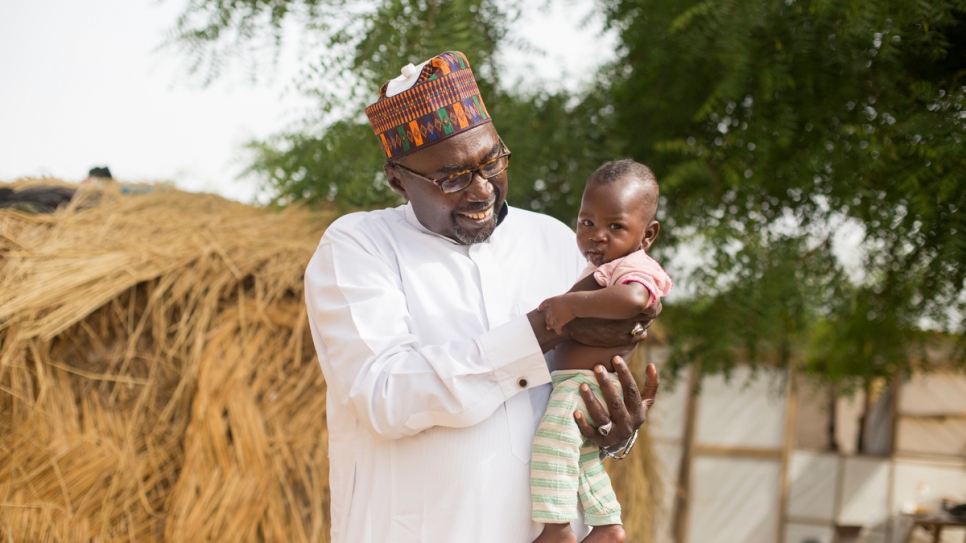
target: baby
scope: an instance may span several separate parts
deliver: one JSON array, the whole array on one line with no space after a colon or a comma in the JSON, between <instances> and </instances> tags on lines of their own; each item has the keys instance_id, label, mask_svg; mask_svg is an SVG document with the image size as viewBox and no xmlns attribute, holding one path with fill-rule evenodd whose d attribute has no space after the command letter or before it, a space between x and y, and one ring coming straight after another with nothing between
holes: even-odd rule
<instances>
[{"instance_id":1,"label":"baby","mask_svg":"<svg viewBox=\"0 0 966 543\"><path fill-rule=\"evenodd\" d=\"M585 188L578 217L577 242L589 265L578 281L568 293L545 300L538 309L545 312L546 325L559 333L564 325L577 317L632 319L670 291L672 281L659 264L645 253L657 237L660 227L655 218L659 192L656 179L649 168L630 159L606 163L592 174ZM591 368L599 364L608 369L608 376L621 388L611 362L615 355L627 357L634 350L599 348L568 341L553 350L557 370L552 373L553 391L533 443L531 469L532 519L545 524L543 531L534 543L577 542L569 523L577 518L578 500L583 509L585 524L594 527L594 540L622 541L624 536L618 503L597 447L582 435L574 420L574 410L588 414L578 388L585 382L604 406L601 391Z\"/></svg>"}]
</instances>

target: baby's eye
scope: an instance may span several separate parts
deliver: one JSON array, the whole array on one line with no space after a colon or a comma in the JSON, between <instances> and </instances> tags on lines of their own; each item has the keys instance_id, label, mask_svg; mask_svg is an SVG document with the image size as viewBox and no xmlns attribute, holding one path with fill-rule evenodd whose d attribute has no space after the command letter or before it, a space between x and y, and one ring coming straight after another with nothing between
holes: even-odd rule
<instances>
[{"instance_id":1,"label":"baby's eye","mask_svg":"<svg viewBox=\"0 0 966 543\"><path fill-rule=\"evenodd\" d=\"M593 226L593 222L588 219L584 219L579 221L579 225L582 226L587 227L591 227Z\"/></svg>"},{"instance_id":2,"label":"baby's eye","mask_svg":"<svg viewBox=\"0 0 966 543\"><path fill-rule=\"evenodd\" d=\"M614 223L610 225L610 228L613 230L620 230L622 227L622 225L615 223Z\"/></svg>"}]
</instances>

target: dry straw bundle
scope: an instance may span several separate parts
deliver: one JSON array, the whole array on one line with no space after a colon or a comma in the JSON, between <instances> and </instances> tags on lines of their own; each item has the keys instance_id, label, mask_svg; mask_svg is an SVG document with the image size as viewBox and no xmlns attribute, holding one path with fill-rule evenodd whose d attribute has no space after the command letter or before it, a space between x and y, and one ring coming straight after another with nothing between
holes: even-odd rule
<instances>
[{"instance_id":1,"label":"dry straw bundle","mask_svg":"<svg viewBox=\"0 0 966 543\"><path fill-rule=\"evenodd\" d=\"M79 195L71 205L47 216L0 209L0 541L137 541L328 541L327 433L325 426L325 388L308 331L302 292L302 273L331 215L290 208L284 212L255 208L216 197L167 190L129 196L111 189ZM609 466L627 513L627 528L634 541L651 541L653 511L659 495L650 445L644 437L629 460Z\"/></svg>"},{"instance_id":2,"label":"dry straw bundle","mask_svg":"<svg viewBox=\"0 0 966 543\"><path fill-rule=\"evenodd\" d=\"M212 196L169 191L130 196L108 191L93 205L84 197L50 216L0 210L0 533L5 541L327 541L327 472L324 385L307 331L302 294L302 274L329 217L296 209L281 213L249 207Z\"/></svg>"}]
</instances>

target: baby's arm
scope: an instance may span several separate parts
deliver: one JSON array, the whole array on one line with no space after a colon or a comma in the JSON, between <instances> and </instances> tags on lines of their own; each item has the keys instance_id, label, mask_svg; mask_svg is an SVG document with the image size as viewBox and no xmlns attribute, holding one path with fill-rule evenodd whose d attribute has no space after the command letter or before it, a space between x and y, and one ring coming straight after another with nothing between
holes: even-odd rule
<instances>
[{"instance_id":1,"label":"baby's arm","mask_svg":"<svg viewBox=\"0 0 966 543\"><path fill-rule=\"evenodd\" d=\"M652 304L652 293L640 282L629 282L592 290L577 290L582 280L570 292L544 300L537 309L546 312L545 316L547 327L559 333L565 324L578 317L585 318L628 319L644 312Z\"/></svg>"}]
</instances>

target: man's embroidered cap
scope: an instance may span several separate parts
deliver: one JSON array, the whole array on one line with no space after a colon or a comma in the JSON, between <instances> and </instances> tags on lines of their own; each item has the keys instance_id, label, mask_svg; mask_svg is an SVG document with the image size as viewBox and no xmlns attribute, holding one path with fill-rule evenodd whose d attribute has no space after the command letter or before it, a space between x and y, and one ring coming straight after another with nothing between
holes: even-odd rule
<instances>
[{"instance_id":1,"label":"man's embroidered cap","mask_svg":"<svg viewBox=\"0 0 966 543\"><path fill-rule=\"evenodd\" d=\"M441 54L416 66L410 64L402 68L400 76L387 82L382 86L377 102L367 107L365 113L389 160L398 158L490 121L468 61L460 51L450 51Z\"/></svg>"}]
</instances>

